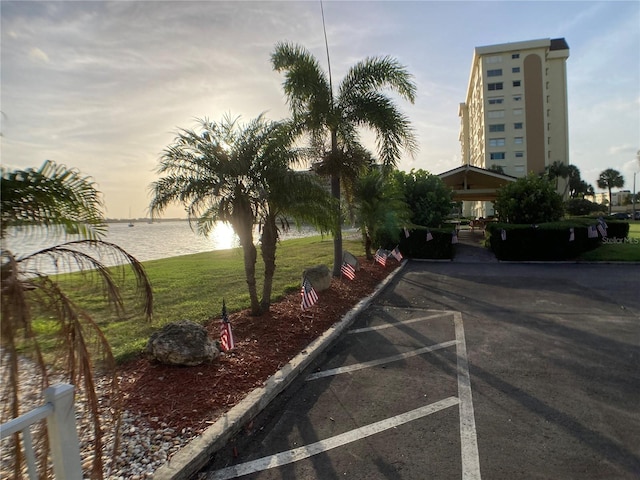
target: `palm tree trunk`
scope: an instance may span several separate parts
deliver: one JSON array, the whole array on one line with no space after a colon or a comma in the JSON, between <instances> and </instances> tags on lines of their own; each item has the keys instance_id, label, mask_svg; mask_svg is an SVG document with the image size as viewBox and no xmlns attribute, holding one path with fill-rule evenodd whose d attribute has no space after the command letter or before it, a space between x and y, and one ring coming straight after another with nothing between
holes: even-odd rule
<instances>
[{"instance_id":1,"label":"palm tree trunk","mask_svg":"<svg viewBox=\"0 0 640 480\"><path fill-rule=\"evenodd\" d=\"M609 208L609 215L611 215L612 211L612 201L611 188L609 185L608 190Z\"/></svg>"},{"instance_id":2,"label":"palm tree trunk","mask_svg":"<svg viewBox=\"0 0 640 480\"><path fill-rule=\"evenodd\" d=\"M342 220L340 200L341 200L340 177L340 173L335 171L331 175L331 194L337 201L336 223L337 223L334 234L334 254L333 277L341 277L341 269L343 252L342 249L342 234L341 230L342 224ZM331 155L335 158L338 154L337 131L333 130L331 132Z\"/></svg>"},{"instance_id":3,"label":"palm tree trunk","mask_svg":"<svg viewBox=\"0 0 640 480\"><path fill-rule=\"evenodd\" d=\"M276 267L275 261L276 255L277 229L274 215L268 215L266 219L263 227L261 243L261 253L265 269L264 275L263 294L262 293L261 307L262 313L268 312L270 308L270 298L272 290L272 285Z\"/></svg>"},{"instance_id":4,"label":"palm tree trunk","mask_svg":"<svg viewBox=\"0 0 640 480\"><path fill-rule=\"evenodd\" d=\"M260 304L258 299L255 272L255 267L257 259L257 250L253 242L253 226L251 221L248 226L244 224L248 222L237 221L234 229L238 235L243 252L245 273L250 298L251 310L251 315L255 316L259 316L261 312Z\"/></svg>"}]
</instances>

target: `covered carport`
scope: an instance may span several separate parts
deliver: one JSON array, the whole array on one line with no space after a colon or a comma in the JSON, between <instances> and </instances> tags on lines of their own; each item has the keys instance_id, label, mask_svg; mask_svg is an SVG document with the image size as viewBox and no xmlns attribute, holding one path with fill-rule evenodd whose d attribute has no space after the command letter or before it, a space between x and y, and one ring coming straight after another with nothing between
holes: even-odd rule
<instances>
[{"instance_id":1,"label":"covered carport","mask_svg":"<svg viewBox=\"0 0 640 480\"><path fill-rule=\"evenodd\" d=\"M501 187L518 179L508 175L466 164L438 175L446 185L453 190L453 201L495 201L497 194L497 190Z\"/></svg>"}]
</instances>

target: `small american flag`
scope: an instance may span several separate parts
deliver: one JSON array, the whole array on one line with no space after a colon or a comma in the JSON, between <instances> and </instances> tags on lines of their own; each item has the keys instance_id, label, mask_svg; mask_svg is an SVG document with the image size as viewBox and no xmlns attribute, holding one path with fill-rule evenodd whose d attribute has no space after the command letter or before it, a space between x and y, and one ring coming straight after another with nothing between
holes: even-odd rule
<instances>
[{"instance_id":1,"label":"small american flag","mask_svg":"<svg viewBox=\"0 0 640 480\"><path fill-rule=\"evenodd\" d=\"M454 230L452 233L452 239L451 243L453 244L457 244L458 243L458 239L457 232Z\"/></svg>"},{"instance_id":2,"label":"small american flag","mask_svg":"<svg viewBox=\"0 0 640 480\"><path fill-rule=\"evenodd\" d=\"M575 241L575 235L574 228L570 228L569 231L570 232L569 237L569 242Z\"/></svg>"},{"instance_id":3,"label":"small american flag","mask_svg":"<svg viewBox=\"0 0 640 480\"><path fill-rule=\"evenodd\" d=\"M597 225L597 229L602 237L606 237L607 235L606 224L602 223L600 223Z\"/></svg>"},{"instance_id":4,"label":"small american flag","mask_svg":"<svg viewBox=\"0 0 640 480\"><path fill-rule=\"evenodd\" d=\"M588 238L596 238L598 237L598 233L596 228L594 225L590 225L588 228Z\"/></svg>"},{"instance_id":5,"label":"small american flag","mask_svg":"<svg viewBox=\"0 0 640 480\"><path fill-rule=\"evenodd\" d=\"M404 230L405 238L409 238L410 234L409 230L405 227Z\"/></svg>"},{"instance_id":6,"label":"small american flag","mask_svg":"<svg viewBox=\"0 0 640 480\"><path fill-rule=\"evenodd\" d=\"M382 265L382 266L386 266L386 255L383 253L381 253L381 250L377 250L374 257L375 262L376 262Z\"/></svg>"},{"instance_id":7,"label":"small american flag","mask_svg":"<svg viewBox=\"0 0 640 480\"><path fill-rule=\"evenodd\" d=\"M402 261L403 257L400 251L398 246L397 245L391 253L398 262Z\"/></svg>"},{"instance_id":8,"label":"small american flag","mask_svg":"<svg viewBox=\"0 0 640 480\"><path fill-rule=\"evenodd\" d=\"M341 267L341 270L342 274L351 280L354 280L355 276L355 267L350 264L346 262L344 262Z\"/></svg>"},{"instance_id":9,"label":"small american flag","mask_svg":"<svg viewBox=\"0 0 640 480\"><path fill-rule=\"evenodd\" d=\"M430 231L427 231L426 237L426 241L429 242L429 241L433 240L433 236Z\"/></svg>"},{"instance_id":10,"label":"small american flag","mask_svg":"<svg viewBox=\"0 0 640 480\"><path fill-rule=\"evenodd\" d=\"M502 229L501 232L501 237L502 241L506 241L507 233L505 229Z\"/></svg>"},{"instance_id":11,"label":"small american flag","mask_svg":"<svg viewBox=\"0 0 640 480\"><path fill-rule=\"evenodd\" d=\"M301 293L302 301L301 306L302 310L306 310L315 304L318 300L318 296L315 290L311 284L305 276L302 285Z\"/></svg>"},{"instance_id":12,"label":"small american flag","mask_svg":"<svg viewBox=\"0 0 640 480\"><path fill-rule=\"evenodd\" d=\"M227 314L226 307L224 300L223 299L222 316L221 328L220 339L221 346L224 352L234 349L235 345L232 331L230 322Z\"/></svg>"}]
</instances>

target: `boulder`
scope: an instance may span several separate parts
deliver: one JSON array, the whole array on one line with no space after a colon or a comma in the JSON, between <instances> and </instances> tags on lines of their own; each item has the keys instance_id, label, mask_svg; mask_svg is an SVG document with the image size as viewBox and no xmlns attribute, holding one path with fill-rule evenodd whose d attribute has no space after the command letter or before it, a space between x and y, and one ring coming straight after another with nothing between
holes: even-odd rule
<instances>
[{"instance_id":1,"label":"boulder","mask_svg":"<svg viewBox=\"0 0 640 480\"><path fill-rule=\"evenodd\" d=\"M359 261L354 255L347 251L343 251L343 263L346 263L345 262L354 267L355 270L358 271L360 270L360 266Z\"/></svg>"},{"instance_id":2,"label":"boulder","mask_svg":"<svg viewBox=\"0 0 640 480\"><path fill-rule=\"evenodd\" d=\"M208 338L207 330L197 323L186 320L181 322L169 323L160 330L152 334L145 349L145 354L164 364L175 365L193 366L212 361L220 355L219 351L214 341Z\"/></svg>"},{"instance_id":3,"label":"boulder","mask_svg":"<svg viewBox=\"0 0 640 480\"><path fill-rule=\"evenodd\" d=\"M314 288L316 292L320 292L326 290L330 287L332 277L331 272L326 265L319 265L305 269L303 272L302 279L307 278Z\"/></svg>"}]
</instances>

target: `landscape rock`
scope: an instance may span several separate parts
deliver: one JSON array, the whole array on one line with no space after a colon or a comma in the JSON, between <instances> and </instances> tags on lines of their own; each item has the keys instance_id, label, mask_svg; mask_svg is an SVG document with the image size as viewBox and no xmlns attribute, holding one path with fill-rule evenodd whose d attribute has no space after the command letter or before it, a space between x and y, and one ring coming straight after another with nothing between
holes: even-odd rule
<instances>
[{"instance_id":1,"label":"landscape rock","mask_svg":"<svg viewBox=\"0 0 640 480\"><path fill-rule=\"evenodd\" d=\"M319 265L305 269L303 272L302 279L307 278L314 288L316 292L320 292L329 289L331 282L332 277L331 272L326 265Z\"/></svg>"},{"instance_id":2,"label":"landscape rock","mask_svg":"<svg viewBox=\"0 0 640 480\"><path fill-rule=\"evenodd\" d=\"M344 252L343 250L343 263L346 263L345 262L354 267L355 270L358 271L360 270L360 265L359 261L354 255L349 252L345 250Z\"/></svg>"},{"instance_id":3,"label":"landscape rock","mask_svg":"<svg viewBox=\"0 0 640 480\"><path fill-rule=\"evenodd\" d=\"M212 361L220 355L215 343L208 337L206 329L202 326L194 322L186 320L179 322L169 323L160 330L152 334L145 349L145 354L164 364L174 365L193 366Z\"/></svg>"}]
</instances>

